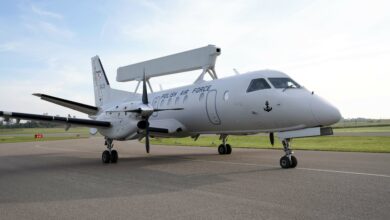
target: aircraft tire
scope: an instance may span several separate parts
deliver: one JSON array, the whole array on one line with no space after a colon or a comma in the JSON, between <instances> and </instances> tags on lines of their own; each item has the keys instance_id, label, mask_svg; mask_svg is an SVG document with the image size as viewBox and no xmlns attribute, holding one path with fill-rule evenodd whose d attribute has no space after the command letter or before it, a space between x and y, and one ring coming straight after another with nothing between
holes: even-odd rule
<instances>
[{"instance_id":1,"label":"aircraft tire","mask_svg":"<svg viewBox=\"0 0 390 220\"><path fill-rule=\"evenodd\" d=\"M226 144L226 154L231 154L232 152L232 148L230 144Z\"/></svg>"},{"instance_id":2,"label":"aircraft tire","mask_svg":"<svg viewBox=\"0 0 390 220\"><path fill-rule=\"evenodd\" d=\"M298 162L295 156L292 155L291 158L291 163L290 168L295 168L297 166Z\"/></svg>"},{"instance_id":3,"label":"aircraft tire","mask_svg":"<svg viewBox=\"0 0 390 220\"><path fill-rule=\"evenodd\" d=\"M284 169L290 168L291 166L291 164L289 158L287 156L283 156L282 158L281 156L280 162L280 166Z\"/></svg>"},{"instance_id":4,"label":"aircraft tire","mask_svg":"<svg viewBox=\"0 0 390 220\"><path fill-rule=\"evenodd\" d=\"M221 155L223 155L227 153L227 148L222 144L220 145L219 145L218 149L218 153Z\"/></svg>"},{"instance_id":5,"label":"aircraft tire","mask_svg":"<svg viewBox=\"0 0 390 220\"><path fill-rule=\"evenodd\" d=\"M118 152L116 150L112 150L111 153L111 159L110 157L111 163L117 163L118 159Z\"/></svg>"},{"instance_id":6,"label":"aircraft tire","mask_svg":"<svg viewBox=\"0 0 390 220\"><path fill-rule=\"evenodd\" d=\"M102 162L106 164L110 162L111 156L109 151L108 150L104 150L106 151L103 151L102 156Z\"/></svg>"}]
</instances>

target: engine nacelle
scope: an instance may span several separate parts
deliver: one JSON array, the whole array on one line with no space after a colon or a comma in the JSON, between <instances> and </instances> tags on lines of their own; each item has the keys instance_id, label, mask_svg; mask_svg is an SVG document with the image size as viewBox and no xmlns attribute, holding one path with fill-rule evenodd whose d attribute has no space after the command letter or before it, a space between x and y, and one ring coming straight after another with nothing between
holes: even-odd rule
<instances>
[{"instance_id":1,"label":"engine nacelle","mask_svg":"<svg viewBox=\"0 0 390 220\"><path fill-rule=\"evenodd\" d=\"M100 116L98 116L97 120L108 121L112 122L111 123L111 127L107 128L100 128L98 129L101 134L106 137L118 140L132 139L136 138L138 129L137 123L139 123L139 121L134 118L133 118L126 116L123 112L123 115L111 114L105 115L107 114L103 114Z\"/></svg>"}]
</instances>

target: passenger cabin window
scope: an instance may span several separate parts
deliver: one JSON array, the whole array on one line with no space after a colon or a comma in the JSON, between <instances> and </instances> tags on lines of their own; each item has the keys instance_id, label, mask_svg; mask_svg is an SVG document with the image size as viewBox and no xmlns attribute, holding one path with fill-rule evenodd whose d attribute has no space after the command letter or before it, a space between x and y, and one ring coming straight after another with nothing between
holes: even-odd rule
<instances>
[{"instance_id":1,"label":"passenger cabin window","mask_svg":"<svg viewBox=\"0 0 390 220\"><path fill-rule=\"evenodd\" d=\"M178 104L180 100L180 97L177 97L175 101L175 105L179 105Z\"/></svg>"},{"instance_id":2,"label":"passenger cabin window","mask_svg":"<svg viewBox=\"0 0 390 220\"><path fill-rule=\"evenodd\" d=\"M268 84L264 78L259 78L257 79L253 79L250 83L249 87L247 89L247 93L255 91L264 89L268 89L271 88L269 84Z\"/></svg>"},{"instance_id":3,"label":"passenger cabin window","mask_svg":"<svg viewBox=\"0 0 390 220\"><path fill-rule=\"evenodd\" d=\"M187 102L188 96L189 95L185 95L183 99L183 104Z\"/></svg>"},{"instance_id":4,"label":"passenger cabin window","mask_svg":"<svg viewBox=\"0 0 390 220\"><path fill-rule=\"evenodd\" d=\"M268 78L268 79L275 88L279 89L279 88L283 89L292 88L300 88L301 86L290 78L282 77L280 78Z\"/></svg>"}]
</instances>

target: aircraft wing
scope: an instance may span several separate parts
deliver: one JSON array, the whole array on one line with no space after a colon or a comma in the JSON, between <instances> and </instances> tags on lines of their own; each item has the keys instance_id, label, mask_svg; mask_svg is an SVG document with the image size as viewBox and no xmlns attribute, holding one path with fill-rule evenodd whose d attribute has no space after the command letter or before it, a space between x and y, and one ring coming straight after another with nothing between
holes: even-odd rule
<instances>
[{"instance_id":1,"label":"aircraft wing","mask_svg":"<svg viewBox=\"0 0 390 220\"><path fill-rule=\"evenodd\" d=\"M184 125L175 119L163 119L159 120L152 120L148 122L150 122L150 126L149 128L150 132L154 133L167 134L171 134L184 131L185 129Z\"/></svg>"},{"instance_id":2,"label":"aircraft wing","mask_svg":"<svg viewBox=\"0 0 390 220\"><path fill-rule=\"evenodd\" d=\"M67 117L50 116L46 115L41 115L24 113L0 111L0 117L6 118L12 118L26 120L42 121L58 123L78 125L88 127L110 127L112 123L105 121L101 121L86 119L82 119Z\"/></svg>"},{"instance_id":3,"label":"aircraft wing","mask_svg":"<svg viewBox=\"0 0 390 220\"><path fill-rule=\"evenodd\" d=\"M43 100L72 109L80 112L85 113L89 115L96 115L98 111L98 108L94 106L87 105L85 104L72 101L44 94L35 93L32 95L40 97Z\"/></svg>"}]
</instances>

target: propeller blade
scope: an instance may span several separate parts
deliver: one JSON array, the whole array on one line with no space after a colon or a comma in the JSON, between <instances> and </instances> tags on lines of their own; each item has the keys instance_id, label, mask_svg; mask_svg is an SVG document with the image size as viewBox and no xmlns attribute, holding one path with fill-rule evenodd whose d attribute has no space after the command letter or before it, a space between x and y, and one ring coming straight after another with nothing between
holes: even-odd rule
<instances>
[{"instance_id":1,"label":"propeller blade","mask_svg":"<svg viewBox=\"0 0 390 220\"><path fill-rule=\"evenodd\" d=\"M269 135L271 145L274 146L274 134L272 131Z\"/></svg>"},{"instance_id":2,"label":"propeller blade","mask_svg":"<svg viewBox=\"0 0 390 220\"><path fill-rule=\"evenodd\" d=\"M142 109L140 108L136 109L123 110L113 111L107 111L108 113L112 112L110 113L124 112L137 113L141 114L139 113L142 113ZM153 109L153 112L167 111L174 110L184 110L184 108L171 108L169 109Z\"/></svg>"},{"instance_id":3,"label":"propeller blade","mask_svg":"<svg viewBox=\"0 0 390 220\"><path fill-rule=\"evenodd\" d=\"M146 152L149 153L150 151L149 135L149 127L146 128L145 142Z\"/></svg>"},{"instance_id":4,"label":"propeller blade","mask_svg":"<svg viewBox=\"0 0 390 220\"><path fill-rule=\"evenodd\" d=\"M105 112L112 113L116 113L120 112L118 113L124 112L137 113L141 113L142 111L142 109L140 108L137 109L123 110L107 111Z\"/></svg>"},{"instance_id":5,"label":"propeller blade","mask_svg":"<svg viewBox=\"0 0 390 220\"><path fill-rule=\"evenodd\" d=\"M178 110L182 110L185 108L172 108L168 109L155 109L152 111L157 112L163 111Z\"/></svg>"},{"instance_id":6,"label":"propeller blade","mask_svg":"<svg viewBox=\"0 0 390 220\"><path fill-rule=\"evenodd\" d=\"M123 111L125 112L138 113L140 114L142 111L142 109L140 108L136 109L128 110Z\"/></svg>"},{"instance_id":7,"label":"propeller blade","mask_svg":"<svg viewBox=\"0 0 390 220\"><path fill-rule=\"evenodd\" d=\"M144 104L148 104L148 95L147 91L146 78L145 70L144 69L143 80L143 88L142 99L142 103Z\"/></svg>"}]
</instances>

